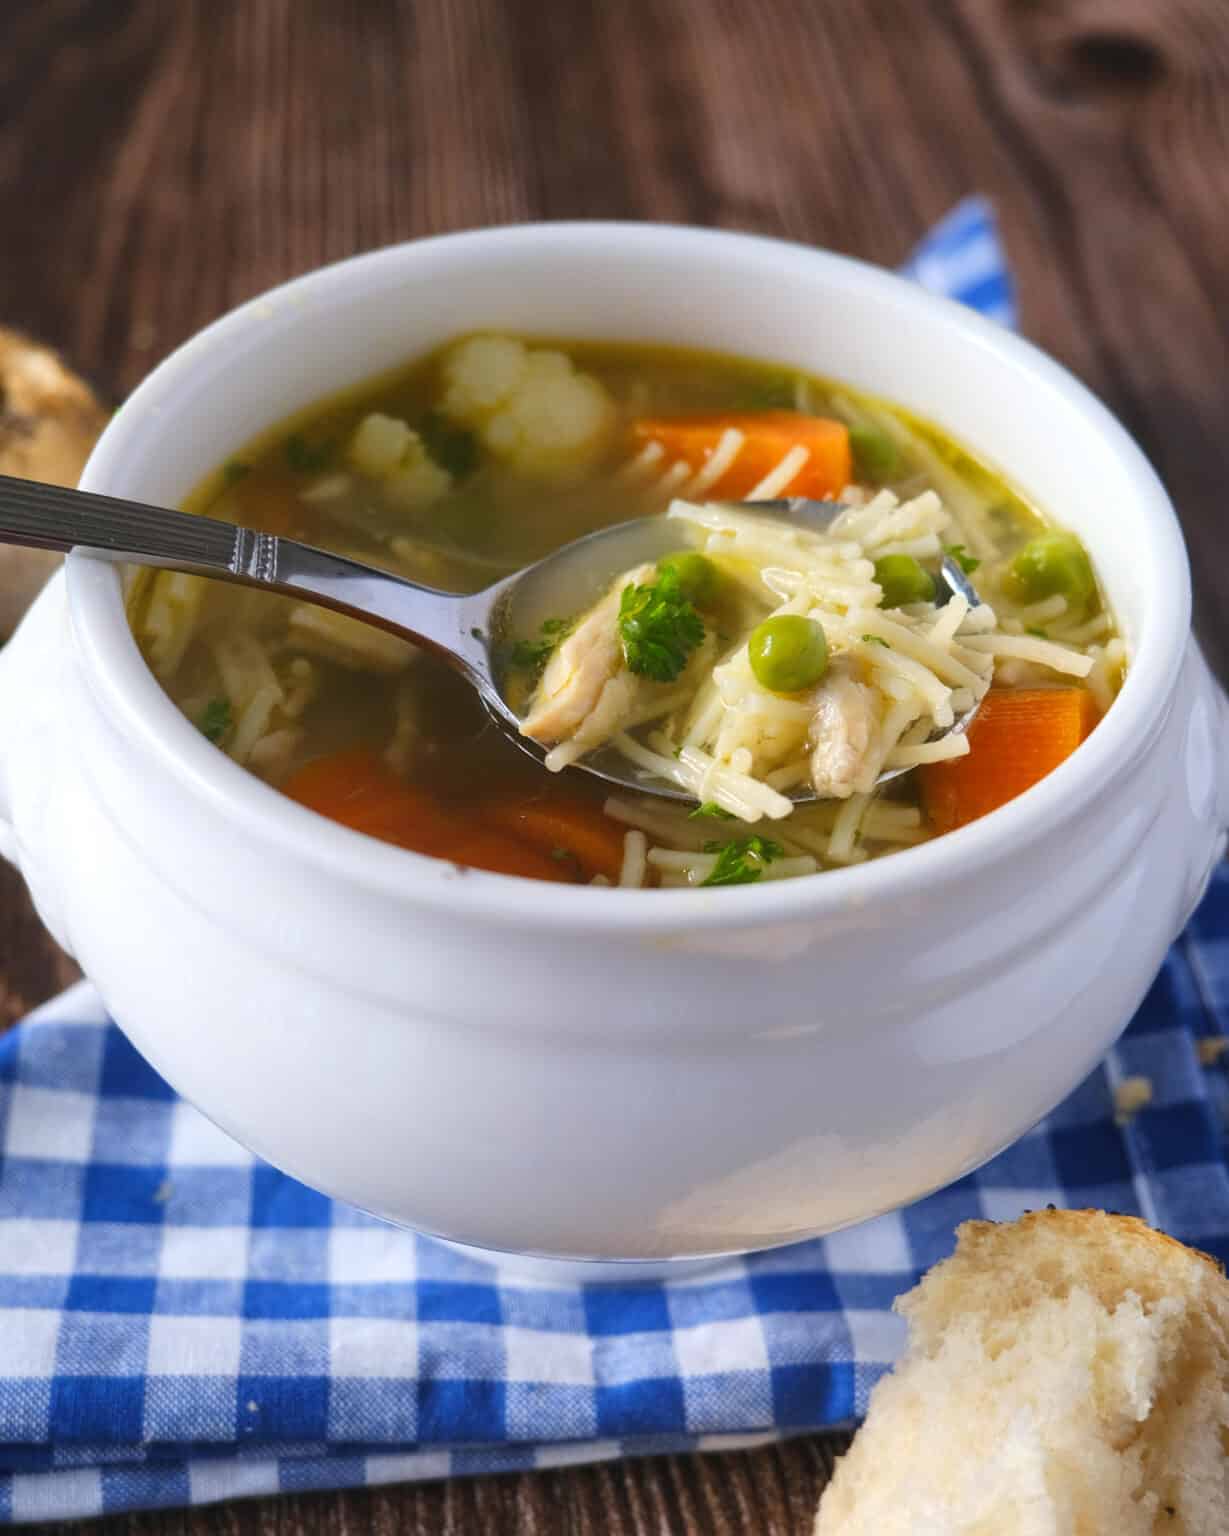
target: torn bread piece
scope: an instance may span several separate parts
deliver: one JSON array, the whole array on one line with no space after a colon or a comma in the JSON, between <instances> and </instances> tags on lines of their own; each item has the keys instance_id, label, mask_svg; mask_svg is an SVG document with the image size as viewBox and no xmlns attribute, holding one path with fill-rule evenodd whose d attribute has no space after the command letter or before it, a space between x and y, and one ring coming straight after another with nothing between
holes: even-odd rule
<instances>
[{"instance_id":1,"label":"torn bread piece","mask_svg":"<svg viewBox=\"0 0 1229 1536\"><path fill-rule=\"evenodd\" d=\"M1003 1225L972 1220L958 1228L956 1252L896 1303L910 1330L904 1358L873 1390L867 1418L821 1499L814 1536L1154 1536L1207 1536L1229 1530L1229 1286L1217 1262L1149 1228L1141 1220L1094 1211L1046 1210Z\"/></svg>"},{"instance_id":2,"label":"torn bread piece","mask_svg":"<svg viewBox=\"0 0 1229 1536\"><path fill-rule=\"evenodd\" d=\"M71 487L76 485L86 461L108 417L86 383L64 366L57 354L14 331L0 328L0 474ZM62 557L49 551L2 545L0 549L0 639L9 634Z\"/></svg>"}]
</instances>

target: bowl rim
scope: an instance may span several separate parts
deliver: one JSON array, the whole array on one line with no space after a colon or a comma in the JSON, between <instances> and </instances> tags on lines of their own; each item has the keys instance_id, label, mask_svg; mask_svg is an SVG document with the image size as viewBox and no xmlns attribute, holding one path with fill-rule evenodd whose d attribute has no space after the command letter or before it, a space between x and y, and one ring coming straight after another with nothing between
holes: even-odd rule
<instances>
[{"instance_id":1,"label":"bowl rim","mask_svg":"<svg viewBox=\"0 0 1229 1536\"><path fill-rule=\"evenodd\" d=\"M1145 623L1121 692L1093 735L1067 760L1024 794L977 822L895 854L804 879L721 889L640 892L598 887L579 887L467 869L462 880L455 865L372 839L300 806L219 752L185 718L151 673L125 620L119 571L114 565L79 550L69 555L66 572L69 618L77 658L102 709L163 773L220 814L245 845L271 847L344 884L473 919L575 931L696 931L824 919L958 881L1082 815L1144 752L1169 704L1190 634L1190 579L1186 550L1172 505L1153 467L1116 417L1068 370L1029 341L952 300L928 292L909 279L849 256L772 237L681 225L606 221L518 223L451 233L381 247L311 271L252 298L196 333L161 361L117 411L94 449L81 478L81 488L105 492L125 455L131 423L153 408L167 386L277 304L291 305L307 324L322 290L351 286L430 247L489 246L493 255L542 240L572 244L578 253L617 241L642 258L664 242L752 250L768 261L826 269L851 299L874 292L938 315L955 338L1025 372L1106 441L1133 480L1150 537L1146 568Z\"/></svg>"}]
</instances>

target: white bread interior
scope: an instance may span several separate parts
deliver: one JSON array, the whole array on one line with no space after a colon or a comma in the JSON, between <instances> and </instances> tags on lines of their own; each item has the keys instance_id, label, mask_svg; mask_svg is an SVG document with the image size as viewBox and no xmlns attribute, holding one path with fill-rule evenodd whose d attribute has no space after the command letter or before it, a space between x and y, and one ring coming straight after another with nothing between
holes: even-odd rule
<instances>
[{"instance_id":1,"label":"white bread interior","mask_svg":"<svg viewBox=\"0 0 1229 1536\"><path fill-rule=\"evenodd\" d=\"M815 1536L1154 1536L1212 1536L1229 1530L1229 1284L1216 1262L1156 1232L1139 1220L1097 1211L1053 1211L1032 1213L1012 1223L965 1222L953 1257L935 1266L896 1306L909 1323L909 1340L902 1360L873 1390L867 1418L821 1500Z\"/></svg>"}]
</instances>

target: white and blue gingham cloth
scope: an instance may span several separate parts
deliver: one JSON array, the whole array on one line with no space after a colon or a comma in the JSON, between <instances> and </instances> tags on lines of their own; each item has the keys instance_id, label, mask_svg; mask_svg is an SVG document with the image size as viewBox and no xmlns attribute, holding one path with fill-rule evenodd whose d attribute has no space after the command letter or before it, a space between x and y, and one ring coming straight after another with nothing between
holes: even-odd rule
<instances>
[{"instance_id":1,"label":"white and blue gingham cloth","mask_svg":"<svg viewBox=\"0 0 1229 1536\"><path fill-rule=\"evenodd\" d=\"M397 1230L315 1193L252 1157L176 1096L108 1021L89 987L80 985L0 1039L0 1519L18 1521L82 1516L282 1490L345 1486L596 1460L634 1452L748 1443L853 1420L901 1341L891 1301L952 1247L954 1225L968 1217L1008 1218L1050 1202L1137 1212L1184 1241L1229 1257L1229 1182L1220 1135L1225 1068L1200 1065L1198 1038L1222 1035L1229 1020L1229 876L1222 873L1113 1055L1047 1121L978 1173L909 1208L829 1238L739 1261L719 1273L657 1285L575 1288L512 1282L430 1240ZM910 271L1010 322L1013 298L985 205L964 203L916 253ZM1152 1080L1154 1099L1125 1129L1114 1124L1113 1086L1136 1073Z\"/></svg>"}]
</instances>

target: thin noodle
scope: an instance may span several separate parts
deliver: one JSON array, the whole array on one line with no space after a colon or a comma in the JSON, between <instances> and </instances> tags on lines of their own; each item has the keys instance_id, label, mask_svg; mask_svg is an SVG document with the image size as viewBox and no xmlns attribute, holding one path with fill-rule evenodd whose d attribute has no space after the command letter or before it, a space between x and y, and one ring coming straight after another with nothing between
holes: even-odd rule
<instances>
[{"instance_id":1,"label":"thin noodle","mask_svg":"<svg viewBox=\"0 0 1229 1536\"><path fill-rule=\"evenodd\" d=\"M696 498L716 484L734 463L744 443L744 436L737 428L729 428L723 433L708 460L684 488L683 495Z\"/></svg>"},{"instance_id":2,"label":"thin noodle","mask_svg":"<svg viewBox=\"0 0 1229 1536\"><path fill-rule=\"evenodd\" d=\"M887 758L890 767L909 767L948 760L967 755L970 749L968 738L964 733L951 733L937 741L897 747Z\"/></svg>"},{"instance_id":3,"label":"thin noodle","mask_svg":"<svg viewBox=\"0 0 1229 1536\"><path fill-rule=\"evenodd\" d=\"M647 840L644 833L636 829L626 831L624 838L624 851L618 886L625 888L639 888L643 886L646 874L646 862Z\"/></svg>"},{"instance_id":4,"label":"thin noodle","mask_svg":"<svg viewBox=\"0 0 1229 1536\"><path fill-rule=\"evenodd\" d=\"M664 449L660 441L650 440L637 455L621 467L616 476L616 480L625 484L638 482L647 479L652 469L664 456Z\"/></svg>"},{"instance_id":5,"label":"thin noodle","mask_svg":"<svg viewBox=\"0 0 1229 1536\"><path fill-rule=\"evenodd\" d=\"M746 500L769 500L783 493L810 459L810 449L796 443L783 457L776 467L765 476L747 495Z\"/></svg>"},{"instance_id":6,"label":"thin noodle","mask_svg":"<svg viewBox=\"0 0 1229 1536\"><path fill-rule=\"evenodd\" d=\"M1068 648L1040 638L1005 636L970 637L965 643L968 648L988 655L1028 661L1055 671L1078 677L1086 677L1092 666L1090 657Z\"/></svg>"}]
</instances>

